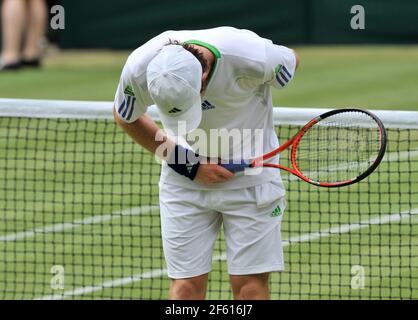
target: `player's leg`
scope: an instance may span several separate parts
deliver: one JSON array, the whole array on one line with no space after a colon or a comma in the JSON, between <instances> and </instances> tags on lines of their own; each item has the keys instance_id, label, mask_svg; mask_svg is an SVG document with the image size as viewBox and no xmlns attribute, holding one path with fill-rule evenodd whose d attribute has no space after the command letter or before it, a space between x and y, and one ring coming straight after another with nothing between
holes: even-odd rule
<instances>
[{"instance_id":1,"label":"player's leg","mask_svg":"<svg viewBox=\"0 0 418 320\"><path fill-rule=\"evenodd\" d=\"M246 189L228 191L225 195L224 207L222 209L227 250L228 267L233 294L236 299L269 299L269 272L280 271L284 269L282 245L280 229L282 216L285 209L284 188L280 181L274 181Z\"/></svg>"},{"instance_id":2,"label":"player's leg","mask_svg":"<svg viewBox=\"0 0 418 320\"><path fill-rule=\"evenodd\" d=\"M15 65L19 64L21 59L20 52L26 16L26 4L24 0L3 0L2 7L2 51L1 56L2 64L6 65Z\"/></svg>"},{"instance_id":3,"label":"player's leg","mask_svg":"<svg viewBox=\"0 0 418 320\"><path fill-rule=\"evenodd\" d=\"M206 291L207 290L208 274L204 274L199 276L190 278L182 279L171 279L169 294L169 300L201 300L205 299Z\"/></svg>"},{"instance_id":4,"label":"player's leg","mask_svg":"<svg viewBox=\"0 0 418 320\"><path fill-rule=\"evenodd\" d=\"M164 253L167 265L168 275L171 280L169 295L169 299L204 299L205 297L208 275L211 269L213 248L222 222L222 217L218 212L211 210L204 191L186 189L172 185L162 184L160 187L160 205L161 227Z\"/></svg>"},{"instance_id":5,"label":"player's leg","mask_svg":"<svg viewBox=\"0 0 418 320\"><path fill-rule=\"evenodd\" d=\"M270 273L260 273L262 274L246 275L231 275L230 278L234 299L239 300L267 300L270 298L269 289L269 279Z\"/></svg>"},{"instance_id":6,"label":"player's leg","mask_svg":"<svg viewBox=\"0 0 418 320\"><path fill-rule=\"evenodd\" d=\"M34 63L38 64L41 54L41 44L46 31L48 13L47 12L47 5L45 0L28 0L28 21L26 33L25 42L23 50L23 58L25 62L30 63Z\"/></svg>"}]
</instances>

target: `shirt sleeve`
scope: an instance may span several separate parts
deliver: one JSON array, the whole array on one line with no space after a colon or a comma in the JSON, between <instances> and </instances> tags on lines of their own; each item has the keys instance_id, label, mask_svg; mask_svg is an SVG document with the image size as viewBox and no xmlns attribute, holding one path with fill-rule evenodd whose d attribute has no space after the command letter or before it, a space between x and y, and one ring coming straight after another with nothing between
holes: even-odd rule
<instances>
[{"instance_id":1,"label":"shirt sleeve","mask_svg":"<svg viewBox=\"0 0 418 320\"><path fill-rule=\"evenodd\" d=\"M129 68L128 62L124 67L118 87L115 96L114 107L121 120L128 123L134 122L136 120L146 112L147 107L142 104L139 94L140 94L140 91L136 85Z\"/></svg>"},{"instance_id":2,"label":"shirt sleeve","mask_svg":"<svg viewBox=\"0 0 418 320\"><path fill-rule=\"evenodd\" d=\"M268 41L266 45L266 65L265 76L264 81L274 87L280 89L286 87L290 83L293 78L295 72L296 64L296 58L293 50L283 46L273 44L271 41Z\"/></svg>"}]
</instances>

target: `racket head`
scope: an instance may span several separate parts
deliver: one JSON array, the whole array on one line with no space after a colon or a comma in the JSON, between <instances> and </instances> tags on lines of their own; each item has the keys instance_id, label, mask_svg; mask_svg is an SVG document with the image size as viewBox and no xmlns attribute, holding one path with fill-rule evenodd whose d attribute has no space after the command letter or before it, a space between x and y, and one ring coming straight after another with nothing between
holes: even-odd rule
<instances>
[{"instance_id":1,"label":"racket head","mask_svg":"<svg viewBox=\"0 0 418 320\"><path fill-rule=\"evenodd\" d=\"M379 118L369 111L353 108L346 108L329 111L315 118L302 128L299 133L295 136L291 152L291 163L296 175L306 182L323 187L340 187L359 182L371 174L378 166L383 158L387 143L387 134L383 124Z\"/></svg>"}]
</instances>

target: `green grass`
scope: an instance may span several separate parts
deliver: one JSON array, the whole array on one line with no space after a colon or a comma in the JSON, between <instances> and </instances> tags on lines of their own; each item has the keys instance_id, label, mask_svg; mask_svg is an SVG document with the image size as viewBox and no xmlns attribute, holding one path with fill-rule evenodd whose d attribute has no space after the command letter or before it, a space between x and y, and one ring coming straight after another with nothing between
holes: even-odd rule
<instances>
[{"instance_id":1,"label":"green grass","mask_svg":"<svg viewBox=\"0 0 418 320\"><path fill-rule=\"evenodd\" d=\"M121 71L128 54L127 52L73 52L69 51L58 55L52 55L46 59L44 68L40 70L24 70L12 73L4 73L0 74L0 80L2 84L0 91L0 97L7 98L46 99L81 100L86 100L109 101L114 99L116 88L119 81Z\"/></svg>"},{"instance_id":2,"label":"green grass","mask_svg":"<svg viewBox=\"0 0 418 320\"><path fill-rule=\"evenodd\" d=\"M158 206L159 166L152 157L136 146L111 122L92 122L67 120L0 119L0 236L21 234L19 239L5 241L0 239L0 299L30 299L63 292L51 290L52 265L63 265L65 269L65 292L97 285L94 292L68 297L79 299L120 298L167 299L168 280L166 276L146 274L165 269L161 245L159 211L154 209L130 214L121 210L141 206ZM293 242L284 248L286 271L272 276L272 299L418 298L418 232L417 215L388 223L369 225L369 219L418 208L418 159L415 155L392 163L382 162L377 172L363 183L340 189L319 189L298 181L286 182L288 204L282 226L284 240L337 226L366 221L362 228L341 234L324 234L319 238L299 243ZM302 47L297 49L303 62L289 89L274 92L274 105L318 107L364 106L373 109L418 110L418 93L415 89L418 70L418 47ZM48 56L45 68L39 71L27 70L16 73L0 74L0 98L97 100L112 100L127 52L69 52ZM210 278L208 298L231 298L225 261L215 260ZM418 134L416 130L397 132L390 129L388 153L418 150ZM355 265L363 265L366 277L364 290L351 289L351 268ZM144 278L113 286L104 286L106 282L136 276ZM226 251L222 234L215 247L214 257ZM65 229L44 229L51 226L61 226ZM291 136L290 132L281 132L280 136ZM105 219L92 221L91 217Z\"/></svg>"},{"instance_id":3,"label":"green grass","mask_svg":"<svg viewBox=\"0 0 418 320\"><path fill-rule=\"evenodd\" d=\"M322 47L302 47L296 48L300 55L302 62L291 86L285 90L274 91L274 104L295 107L330 107L357 106L373 109L418 110L418 92L416 88L416 79L418 72L418 46L331 46ZM16 73L0 74L0 98L58 99L79 100L100 100L109 101L113 100L120 73L129 52L83 51L68 51L60 54L52 54L46 60L45 68L41 70L27 70Z\"/></svg>"},{"instance_id":4,"label":"green grass","mask_svg":"<svg viewBox=\"0 0 418 320\"><path fill-rule=\"evenodd\" d=\"M276 105L317 107L328 106L332 107L351 106L366 107L370 109L409 110L418 110L418 93L415 89L416 77L418 73L418 46L394 47L386 47L378 46L368 47L354 46L352 47L318 47L297 49L300 54L302 62L292 84L288 89L274 95L274 101Z\"/></svg>"}]
</instances>

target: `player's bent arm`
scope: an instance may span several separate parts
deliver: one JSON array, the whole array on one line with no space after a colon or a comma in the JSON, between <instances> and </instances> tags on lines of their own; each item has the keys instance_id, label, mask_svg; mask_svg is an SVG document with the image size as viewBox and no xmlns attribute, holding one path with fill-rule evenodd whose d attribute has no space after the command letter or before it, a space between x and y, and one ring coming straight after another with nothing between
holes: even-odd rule
<instances>
[{"instance_id":1,"label":"player's bent arm","mask_svg":"<svg viewBox=\"0 0 418 320\"><path fill-rule=\"evenodd\" d=\"M114 108L113 112L116 123L137 143L152 153L157 155L160 158L167 161L171 156L159 151L159 146L165 143L165 148L161 150L174 150L176 146L175 142L170 140L166 135L162 136L162 139L156 139L157 135L161 135L160 129L150 117L146 115L142 115L135 121L131 123L124 122L119 116ZM234 174L222 167L216 164L206 163L201 162L198 168L194 180L204 185L207 185L215 183L224 182L232 178Z\"/></svg>"},{"instance_id":2,"label":"player's bent arm","mask_svg":"<svg viewBox=\"0 0 418 320\"><path fill-rule=\"evenodd\" d=\"M165 137L158 142L155 138L157 134L160 129L155 123L149 116L145 115L140 116L137 120L131 123L124 122L119 116L114 107L113 113L116 123L137 143L155 155L158 148L162 143L166 143L167 147L171 150L175 148L175 143ZM157 154L161 159L166 160L163 154Z\"/></svg>"}]
</instances>

